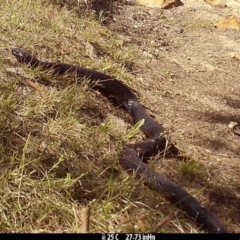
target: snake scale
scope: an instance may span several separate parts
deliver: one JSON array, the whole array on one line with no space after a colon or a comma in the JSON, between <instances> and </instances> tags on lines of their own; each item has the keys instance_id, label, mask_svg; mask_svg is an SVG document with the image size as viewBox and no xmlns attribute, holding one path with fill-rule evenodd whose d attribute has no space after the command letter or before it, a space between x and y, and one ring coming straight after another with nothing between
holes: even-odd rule
<instances>
[{"instance_id":1,"label":"snake scale","mask_svg":"<svg viewBox=\"0 0 240 240\"><path fill-rule=\"evenodd\" d=\"M67 73L74 73L79 80L86 78L96 83L93 88L99 91L105 96L112 99L128 113L132 117L134 124L144 118L144 122L140 129L149 139L145 141L127 146L120 154L119 158L119 162L123 169L129 172L135 172L137 176L142 177L145 185L151 189L161 193L172 203L179 207L195 220L198 225L203 229L209 232L216 233L227 233L226 228L219 222L214 214L210 210L205 207L195 198L180 186L170 180L163 175L157 172L142 161L144 159L154 155L161 151L165 151L166 145L168 145L168 153L176 155L180 152L172 143L167 144L167 140L164 134L165 130L163 126L162 126L147 114L130 88L118 80L104 73L75 65L62 63L46 62L41 61L23 49L17 48L12 49L12 53L20 63L25 64L32 68L39 68L42 70L47 71L51 70L55 74L61 75Z\"/></svg>"}]
</instances>

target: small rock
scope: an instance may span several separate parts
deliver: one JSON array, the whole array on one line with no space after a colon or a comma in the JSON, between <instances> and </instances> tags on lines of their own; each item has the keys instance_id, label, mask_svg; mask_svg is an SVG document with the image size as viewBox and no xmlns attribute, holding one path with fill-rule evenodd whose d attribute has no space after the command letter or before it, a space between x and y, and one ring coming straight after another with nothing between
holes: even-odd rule
<instances>
[{"instance_id":1,"label":"small rock","mask_svg":"<svg viewBox=\"0 0 240 240\"><path fill-rule=\"evenodd\" d=\"M224 0L203 0L206 2L214 6L222 8L227 7L227 6Z\"/></svg>"},{"instance_id":2,"label":"small rock","mask_svg":"<svg viewBox=\"0 0 240 240\"><path fill-rule=\"evenodd\" d=\"M240 25L236 17L234 16L228 16L226 17L225 17L219 20L216 24L217 27L220 28L228 28L235 29L239 30L240 29Z\"/></svg>"},{"instance_id":3,"label":"small rock","mask_svg":"<svg viewBox=\"0 0 240 240\"><path fill-rule=\"evenodd\" d=\"M240 54L239 54L235 52L231 52L230 54L229 52L229 56L232 58L236 60L240 60Z\"/></svg>"},{"instance_id":4,"label":"small rock","mask_svg":"<svg viewBox=\"0 0 240 240\"><path fill-rule=\"evenodd\" d=\"M181 6L184 4L179 0L137 0L138 2L139 3L148 7L158 7L163 9L167 9L175 7Z\"/></svg>"}]
</instances>

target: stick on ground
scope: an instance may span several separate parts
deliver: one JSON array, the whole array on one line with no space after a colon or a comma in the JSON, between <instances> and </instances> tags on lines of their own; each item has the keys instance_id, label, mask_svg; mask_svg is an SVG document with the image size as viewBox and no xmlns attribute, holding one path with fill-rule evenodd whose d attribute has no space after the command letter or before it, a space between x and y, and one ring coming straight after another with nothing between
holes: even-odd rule
<instances>
[{"instance_id":1,"label":"stick on ground","mask_svg":"<svg viewBox=\"0 0 240 240\"><path fill-rule=\"evenodd\" d=\"M159 228L161 228L162 227L172 219L174 215L172 211L171 213L170 213L165 217L158 223L154 226L153 231L154 232L158 232Z\"/></svg>"},{"instance_id":2,"label":"stick on ground","mask_svg":"<svg viewBox=\"0 0 240 240\"><path fill-rule=\"evenodd\" d=\"M89 231L89 224L90 212L90 208L88 207L84 207L83 209L82 207L81 214L81 218L82 224L81 233L88 233Z\"/></svg>"},{"instance_id":3,"label":"stick on ground","mask_svg":"<svg viewBox=\"0 0 240 240\"><path fill-rule=\"evenodd\" d=\"M44 93L44 89L37 84L33 82L29 79L25 79L25 82L30 86L35 89L39 91L42 96L43 96L45 92Z\"/></svg>"}]
</instances>

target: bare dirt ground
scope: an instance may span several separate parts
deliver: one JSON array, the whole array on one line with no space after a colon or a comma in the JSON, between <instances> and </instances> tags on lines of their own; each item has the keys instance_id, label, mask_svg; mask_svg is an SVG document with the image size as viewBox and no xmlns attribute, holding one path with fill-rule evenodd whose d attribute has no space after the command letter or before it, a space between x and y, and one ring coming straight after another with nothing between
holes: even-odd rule
<instances>
[{"instance_id":1,"label":"bare dirt ground","mask_svg":"<svg viewBox=\"0 0 240 240\"><path fill-rule=\"evenodd\" d=\"M165 172L191 191L205 184L208 188L200 198L205 203L220 216L225 212L229 212L229 229L240 233L240 204L240 161L239 163L240 138L229 131L228 125L232 120L239 123L240 111L240 85L239 81L240 69L240 59L233 58L232 53L240 55L240 31L228 29L219 29L214 26L217 20L223 16L240 13L240 2L234 1L225 8L214 7L201 1L183 1L184 6L168 10L164 10L134 5L121 5L116 8L113 19L109 24L110 29L119 33L122 37L124 44L134 43L138 51L138 55L132 67L132 72L137 80L137 89L142 99L143 104L151 109L150 114L154 115L156 119L166 127L172 130L172 139L186 155L199 162L207 173L201 178L188 180L184 173L180 176L175 167L176 163L172 161L161 162L158 171Z\"/></svg>"}]
</instances>

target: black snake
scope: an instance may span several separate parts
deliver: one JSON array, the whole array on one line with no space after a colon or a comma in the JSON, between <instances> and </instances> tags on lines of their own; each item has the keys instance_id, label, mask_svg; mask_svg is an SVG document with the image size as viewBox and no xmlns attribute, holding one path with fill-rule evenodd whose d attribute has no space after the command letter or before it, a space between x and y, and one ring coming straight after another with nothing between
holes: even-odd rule
<instances>
[{"instance_id":1,"label":"black snake","mask_svg":"<svg viewBox=\"0 0 240 240\"><path fill-rule=\"evenodd\" d=\"M203 206L200 202L181 187L170 180L163 175L155 171L142 161L141 159L155 155L160 151L165 151L167 145L168 145L168 153L173 154L178 154L179 152L177 148L172 144L168 144L166 136L164 135L165 129L147 114L129 87L108 75L100 72L75 65L62 63L56 63L39 61L38 59L22 49L17 48L12 50L12 53L20 63L25 64L33 68L37 67L45 71L51 70L56 74L63 74L68 72L73 73L80 79L86 78L97 83L92 87L98 90L104 95L109 98L114 98L114 101L125 109L133 119L134 123L144 119L144 122L140 129L150 139L145 141L129 146L120 153L119 160L121 166L128 171L135 171L137 175L143 177L146 186L163 194L171 203L175 204L183 210L197 222L201 227L209 232L222 233L228 233L224 226L220 223L212 212Z\"/></svg>"}]
</instances>

